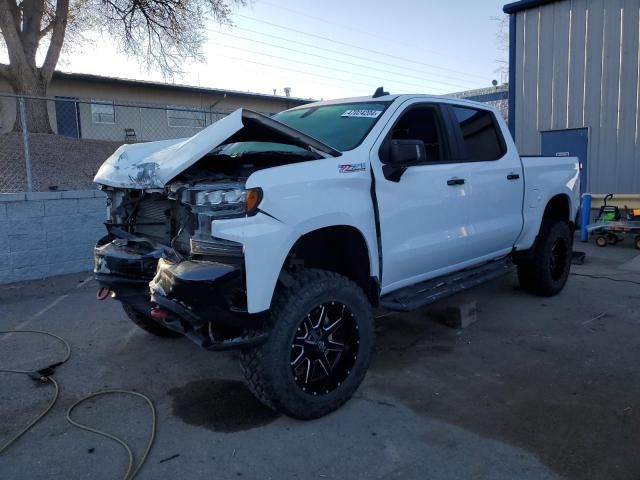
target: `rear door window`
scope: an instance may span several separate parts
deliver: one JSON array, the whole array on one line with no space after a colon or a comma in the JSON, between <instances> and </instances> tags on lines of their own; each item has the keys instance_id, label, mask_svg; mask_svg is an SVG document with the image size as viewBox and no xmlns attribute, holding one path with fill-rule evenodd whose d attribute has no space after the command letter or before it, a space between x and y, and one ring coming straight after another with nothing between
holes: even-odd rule
<instances>
[{"instance_id":1,"label":"rear door window","mask_svg":"<svg viewBox=\"0 0 640 480\"><path fill-rule=\"evenodd\" d=\"M463 142L461 152L465 160L472 161L485 161L496 160L502 157L506 151L504 140L499 130L493 114L487 110L455 106L452 108L455 118L460 129Z\"/></svg>"}]
</instances>

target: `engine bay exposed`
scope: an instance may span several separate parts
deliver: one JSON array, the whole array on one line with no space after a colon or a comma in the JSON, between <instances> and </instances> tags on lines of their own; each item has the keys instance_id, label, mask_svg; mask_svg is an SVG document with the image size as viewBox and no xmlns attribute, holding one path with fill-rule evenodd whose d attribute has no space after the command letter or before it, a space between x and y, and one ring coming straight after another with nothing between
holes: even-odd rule
<instances>
[{"instance_id":1,"label":"engine bay exposed","mask_svg":"<svg viewBox=\"0 0 640 480\"><path fill-rule=\"evenodd\" d=\"M174 179L175 182L188 184L205 181L240 181L245 182L250 175L256 171L268 168L317 159L321 157L303 149L299 149L294 152L280 150L266 151L248 151L240 153L230 154L225 153L227 149L240 148L241 143L225 145L215 150L201 159Z\"/></svg>"},{"instance_id":2,"label":"engine bay exposed","mask_svg":"<svg viewBox=\"0 0 640 480\"><path fill-rule=\"evenodd\" d=\"M259 142L240 142L221 146L205 156L175 178L163 189L122 189L104 186L103 190L108 194L109 214L108 226L115 227L137 236L145 237L171 248L186 257L242 257L242 245L211 237L211 221L215 219L241 217L245 215L244 204L240 204L246 194L245 185L249 176L256 171L288 164L318 159L319 155L307 150L283 144L270 144ZM271 152L264 148L275 148Z\"/></svg>"}]
</instances>

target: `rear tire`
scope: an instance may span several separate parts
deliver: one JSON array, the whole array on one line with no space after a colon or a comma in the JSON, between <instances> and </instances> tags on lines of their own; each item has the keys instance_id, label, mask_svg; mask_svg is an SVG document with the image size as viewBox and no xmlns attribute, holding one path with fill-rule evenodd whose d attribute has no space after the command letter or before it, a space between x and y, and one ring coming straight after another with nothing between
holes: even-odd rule
<instances>
[{"instance_id":1,"label":"rear tire","mask_svg":"<svg viewBox=\"0 0 640 480\"><path fill-rule=\"evenodd\" d=\"M636 236L634 240L634 245L636 249L640 250L640 235L638 236Z\"/></svg>"},{"instance_id":2,"label":"rear tire","mask_svg":"<svg viewBox=\"0 0 640 480\"><path fill-rule=\"evenodd\" d=\"M372 307L363 291L349 279L336 273L319 270L308 269L294 275L293 283L277 294L270 312L270 322L272 330L267 341L258 347L241 351L241 361L247 385L260 401L274 410L299 419L312 419L321 417L336 410L352 397L364 378L369 365L374 338Z\"/></svg>"},{"instance_id":3,"label":"rear tire","mask_svg":"<svg viewBox=\"0 0 640 480\"><path fill-rule=\"evenodd\" d=\"M147 332L159 337L170 338L176 338L181 336L181 334L162 326L150 317L133 308L133 307L124 303L122 305L124 311L131 321L139 327Z\"/></svg>"},{"instance_id":4,"label":"rear tire","mask_svg":"<svg viewBox=\"0 0 640 480\"><path fill-rule=\"evenodd\" d=\"M540 231L532 248L523 254L519 260L517 270L520 283L522 289L534 294L547 297L555 295L561 291L566 283L570 271L572 252L572 237L569 227L565 222L549 219L544 219Z\"/></svg>"}]
</instances>

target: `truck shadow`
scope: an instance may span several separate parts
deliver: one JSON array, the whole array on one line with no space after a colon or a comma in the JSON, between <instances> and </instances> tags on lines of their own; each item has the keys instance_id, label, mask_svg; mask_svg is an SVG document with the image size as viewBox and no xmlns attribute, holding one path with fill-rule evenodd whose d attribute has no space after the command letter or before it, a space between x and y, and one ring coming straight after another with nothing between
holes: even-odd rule
<instances>
[{"instance_id":1,"label":"truck shadow","mask_svg":"<svg viewBox=\"0 0 640 480\"><path fill-rule=\"evenodd\" d=\"M457 344L462 339L462 332L445 326L435 321L430 315L428 310L422 310L418 319L405 315L394 313L385 315L377 318L375 327L376 339L371 367L374 372L385 372L408 366L425 357L446 355L454 352Z\"/></svg>"}]
</instances>

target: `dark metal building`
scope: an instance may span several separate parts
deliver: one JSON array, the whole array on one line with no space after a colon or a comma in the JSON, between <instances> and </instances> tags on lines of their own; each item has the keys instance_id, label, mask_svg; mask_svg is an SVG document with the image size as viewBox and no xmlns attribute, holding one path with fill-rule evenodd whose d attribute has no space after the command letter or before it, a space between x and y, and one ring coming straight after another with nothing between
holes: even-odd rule
<instances>
[{"instance_id":1,"label":"dark metal building","mask_svg":"<svg viewBox=\"0 0 640 480\"><path fill-rule=\"evenodd\" d=\"M640 64L639 60L640 0L524 0L504 6L504 11L510 15L510 65L509 120L511 131L522 154L579 155L583 166L583 190L595 193L640 194Z\"/></svg>"}]
</instances>

